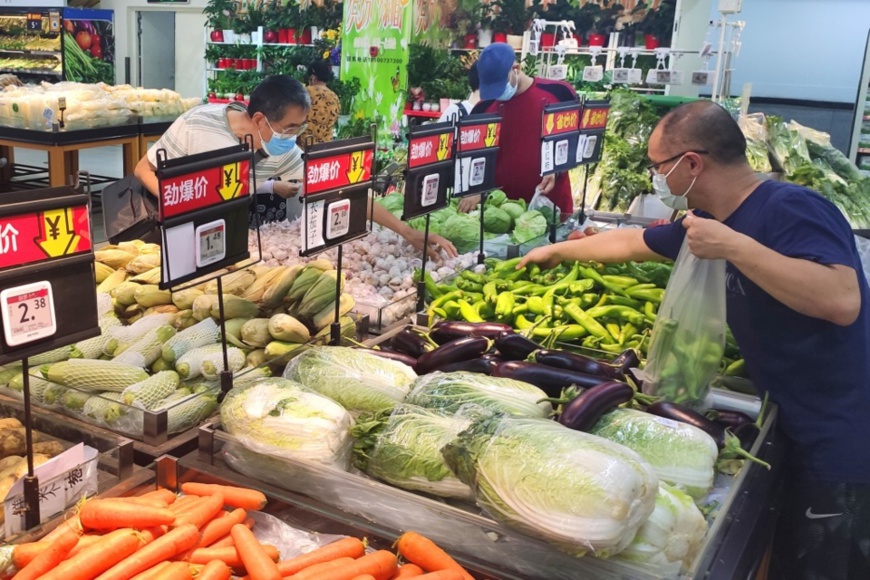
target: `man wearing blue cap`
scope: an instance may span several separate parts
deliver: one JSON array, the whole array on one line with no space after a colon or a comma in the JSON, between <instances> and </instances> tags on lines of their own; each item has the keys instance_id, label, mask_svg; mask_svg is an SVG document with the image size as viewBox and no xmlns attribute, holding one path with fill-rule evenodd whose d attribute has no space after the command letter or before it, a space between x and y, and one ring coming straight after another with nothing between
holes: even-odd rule
<instances>
[{"instance_id":1,"label":"man wearing blue cap","mask_svg":"<svg viewBox=\"0 0 870 580\"><path fill-rule=\"evenodd\" d=\"M573 201L568 173L549 175L542 178L540 174L540 129L545 105L575 100L577 96L573 88L566 82L531 77L522 72L513 48L503 43L494 43L483 49L478 61L478 70L481 102L475 106L472 113L500 112L503 118L500 140L500 148L496 168L496 184L503 189L509 198L530 201L537 187L563 212L573 213ZM473 209L479 201L479 196L470 196L460 201L460 209L465 212Z\"/></svg>"}]
</instances>

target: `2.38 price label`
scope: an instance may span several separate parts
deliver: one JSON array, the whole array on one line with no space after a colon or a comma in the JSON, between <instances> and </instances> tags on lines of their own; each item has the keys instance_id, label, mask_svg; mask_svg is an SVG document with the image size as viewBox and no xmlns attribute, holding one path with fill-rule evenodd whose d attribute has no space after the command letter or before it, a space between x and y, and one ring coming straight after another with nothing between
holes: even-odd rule
<instances>
[{"instance_id":1,"label":"2.38 price label","mask_svg":"<svg viewBox=\"0 0 870 580\"><path fill-rule=\"evenodd\" d=\"M14 346L25 344L54 335L57 331L57 327L51 283L42 281L3 290L0 294L0 307L2 311L4 335L7 345Z\"/></svg>"},{"instance_id":2,"label":"2.38 price label","mask_svg":"<svg viewBox=\"0 0 870 580\"><path fill-rule=\"evenodd\" d=\"M198 269L220 261L226 257L226 225L225 220L220 219L198 226L195 231L196 251L196 265Z\"/></svg>"}]
</instances>

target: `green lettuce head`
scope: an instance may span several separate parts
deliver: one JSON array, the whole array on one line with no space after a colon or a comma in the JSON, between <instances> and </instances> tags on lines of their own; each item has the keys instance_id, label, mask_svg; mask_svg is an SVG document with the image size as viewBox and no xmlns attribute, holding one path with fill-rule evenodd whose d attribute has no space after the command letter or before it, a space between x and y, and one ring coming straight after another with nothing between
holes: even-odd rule
<instances>
[{"instance_id":1,"label":"green lettuce head","mask_svg":"<svg viewBox=\"0 0 870 580\"><path fill-rule=\"evenodd\" d=\"M525 212L517 218L513 234L515 239L519 243L525 243L546 233L548 224L544 215L540 212L536 210L531 210Z\"/></svg>"},{"instance_id":2,"label":"green lettuce head","mask_svg":"<svg viewBox=\"0 0 870 580\"><path fill-rule=\"evenodd\" d=\"M478 220L471 216L459 213L452 216L445 221L441 227L440 234L452 242L460 253L466 253L472 251L479 246L480 240L480 224Z\"/></svg>"},{"instance_id":3,"label":"green lettuce head","mask_svg":"<svg viewBox=\"0 0 870 580\"><path fill-rule=\"evenodd\" d=\"M511 227L512 219L510 215L501 209L493 206L485 208L484 215L484 223L485 231L497 234L503 234L509 232Z\"/></svg>"}]
</instances>

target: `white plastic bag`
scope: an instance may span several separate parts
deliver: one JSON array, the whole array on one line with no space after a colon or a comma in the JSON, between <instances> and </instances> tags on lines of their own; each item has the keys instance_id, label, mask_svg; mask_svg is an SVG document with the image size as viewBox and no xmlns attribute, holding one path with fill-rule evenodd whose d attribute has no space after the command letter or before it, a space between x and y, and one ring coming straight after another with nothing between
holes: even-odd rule
<instances>
[{"instance_id":1,"label":"white plastic bag","mask_svg":"<svg viewBox=\"0 0 870 580\"><path fill-rule=\"evenodd\" d=\"M642 373L645 393L661 397L663 400L701 407L709 390L709 384L720 364L724 352L726 321L725 261L700 259L692 254L684 240L654 325L647 363Z\"/></svg>"}]
</instances>

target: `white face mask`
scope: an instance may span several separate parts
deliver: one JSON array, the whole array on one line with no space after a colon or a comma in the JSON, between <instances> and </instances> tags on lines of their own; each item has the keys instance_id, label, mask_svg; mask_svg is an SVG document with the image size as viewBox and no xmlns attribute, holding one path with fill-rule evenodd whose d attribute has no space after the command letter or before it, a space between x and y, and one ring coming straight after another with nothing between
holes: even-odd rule
<instances>
[{"instance_id":1,"label":"white face mask","mask_svg":"<svg viewBox=\"0 0 870 580\"><path fill-rule=\"evenodd\" d=\"M507 101L514 97L518 90L518 86L519 80L517 76L517 83L513 85L510 81L510 72L509 75L508 84L503 94L495 100L502 101ZM513 69L510 71L513 72Z\"/></svg>"},{"instance_id":2,"label":"white face mask","mask_svg":"<svg viewBox=\"0 0 870 580\"><path fill-rule=\"evenodd\" d=\"M678 196L672 193L668 184L667 179L683 159L682 156L667 174L655 173L652 177L652 185L655 193L665 206L676 210L683 211L688 210L688 205L687 196L693 187L697 178L695 177L687 190L680 196Z\"/></svg>"}]
</instances>

